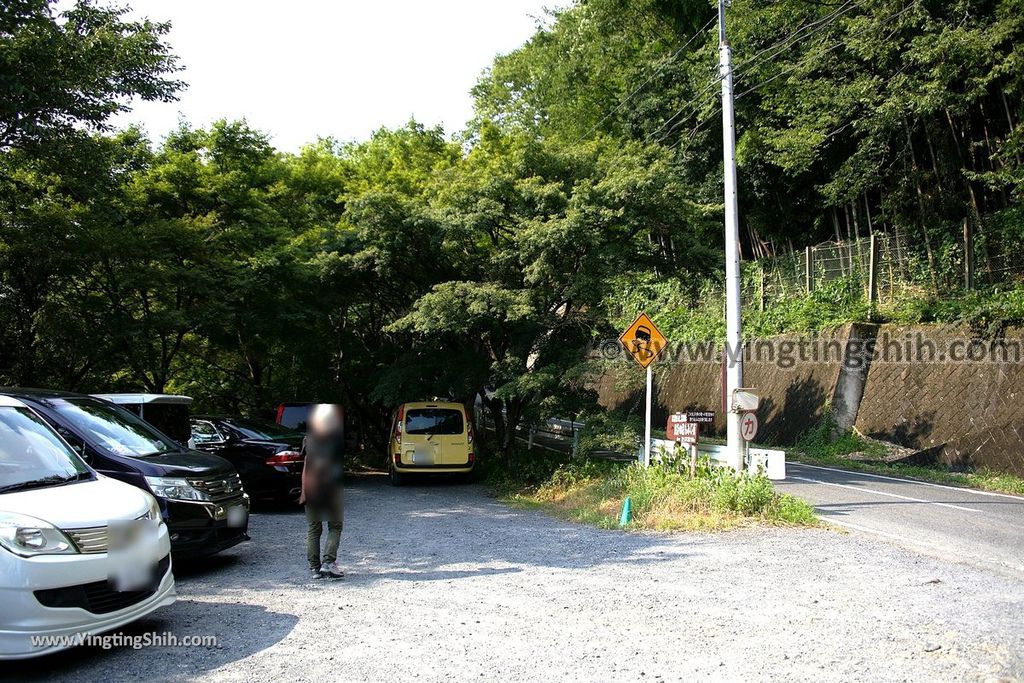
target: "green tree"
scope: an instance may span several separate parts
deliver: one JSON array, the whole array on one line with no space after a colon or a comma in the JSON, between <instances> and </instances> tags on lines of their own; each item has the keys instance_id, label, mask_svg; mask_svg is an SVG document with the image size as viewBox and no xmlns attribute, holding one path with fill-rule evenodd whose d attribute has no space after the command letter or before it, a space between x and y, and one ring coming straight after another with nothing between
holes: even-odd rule
<instances>
[{"instance_id":1,"label":"green tree","mask_svg":"<svg viewBox=\"0 0 1024 683\"><path fill-rule=\"evenodd\" d=\"M15 146L37 145L57 138L77 136L82 129L97 131L108 129L107 121L112 114L128 109L131 97L147 100L170 100L183 84L168 77L179 68L164 39L170 24L147 21L124 21L127 10L97 7L91 0L80 0L64 12L54 13L54 0L9 0L0 9L0 150Z\"/></svg>"}]
</instances>

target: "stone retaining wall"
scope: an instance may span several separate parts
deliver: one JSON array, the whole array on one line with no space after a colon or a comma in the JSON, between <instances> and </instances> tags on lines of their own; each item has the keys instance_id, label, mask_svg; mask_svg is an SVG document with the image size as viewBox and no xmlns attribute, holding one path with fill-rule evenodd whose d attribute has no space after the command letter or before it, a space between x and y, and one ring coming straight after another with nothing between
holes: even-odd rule
<instances>
[{"instance_id":1,"label":"stone retaining wall","mask_svg":"<svg viewBox=\"0 0 1024 683\"><path fill-rule=\"evenodd\" d=\"M759 442L781 446L792 445L802 433L819 422L829 404L840 427L916 449L920 458L960 467L981 466L1024 475L1024 362L1018 362L1012 350L1024 348L1024 331L1012 330L1006 333L1002 349L990 343L978 345L975 352L993 360L965 362L943 357L909 362L894 352L893 341L923 345L925 357L930 344L938 354L970 339L969 331L957 328L848 325L835 333L819 339L818 349L830 344L839 350L837 357L797 360L788 368L779 358L794 358L798 336L786 335L749 346L743 384L756 389L761 398ZM717 411L714 434L724 434L720 363L658 363L655 379L654 425L662 426L670 412L697 409ZM638 366L625 364L604 374L596 384L602 406L643 415L643 372ZM864 355L870 344L890 344L888 356L876 352L870 362Z\"/></svg>"}]
</instances>

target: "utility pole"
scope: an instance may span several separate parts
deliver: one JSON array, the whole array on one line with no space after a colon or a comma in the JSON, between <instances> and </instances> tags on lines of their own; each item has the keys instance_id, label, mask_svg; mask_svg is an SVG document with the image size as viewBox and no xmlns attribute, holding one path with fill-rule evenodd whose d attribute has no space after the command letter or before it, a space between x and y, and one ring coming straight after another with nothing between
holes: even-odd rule
<instances>
[{"instance_id":1,"label":"utility pole","mask_svg":"<svg viewBox=\"0 0 1024 683\"><path fill-rule=\"evenodd\" d=\"M741 286L737 189L737 176L735 150L734 96L731 51L726 35L726 0L719 0L720 72L722 83L723 136L724 148L724 179L726 290L727 353L726 390L727 445L730 465L738 472L742 472L745 452L745 441L741 438L740 429L741 414L734 407L735 391L742 386L742 370L743 354L741 328L740 298Z\"/></svg>"}]
</instances>

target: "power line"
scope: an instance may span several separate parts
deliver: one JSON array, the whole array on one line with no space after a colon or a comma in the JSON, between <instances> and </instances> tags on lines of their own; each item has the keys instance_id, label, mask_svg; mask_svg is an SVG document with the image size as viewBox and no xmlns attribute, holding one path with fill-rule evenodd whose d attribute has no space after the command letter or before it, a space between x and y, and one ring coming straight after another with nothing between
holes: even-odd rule
<instances>
[{"instance_id":1,"label":"power line","mask_svg":"<svg viewBox=\"0 0 1024 683\"><path fill-rule=\"evenodd\" d=\"M748 93L753 92L767 84L807 63L809 59L823 56L845 43L847 39L861 35L875 26L869 26L845 37L843 41L832 45L824 51L813 55L807 55L796 64L771 78L765 80L737 95L737 99ZM669 152L679 146L684 139L691 140L712 118L710 114L699 121L688 137L681 137L668 148ZM891 22L915 7L916 3L911 4L882 20L883 24ZM845 130L855 123L855 119L838 128L824 138L823 142L829 140ZM894 76L898 75L906 70L908 65L904 65ZM671 130L660 139L666 138L671 134ZM682 121L671 129L675 130ZM718 112L718 106L714 110Z\"/></svg>"},{"instance_id":2,"label":"power line","mask_svg":"<svg viewBox=\"0 0 1024 683\"><path fill-rule=\"evenodd\" d=\"M665 66L673 61L702 34L712 25L717 18L717 14L710 19L678 49L671 55L662 61L653 74L643 83L632 91L611 110L606 113L599 121L573 144L577 144L587 138L607 120L616 113L623 107L635 96L658 77Z\"/></svg>"},{"instance_id":3,"label":"power line","mask_svg":"<svg viewBox=\"0 0 1024 683\"><path fill-rule=\"evenodd\" d=\"M656 135L679 117L689 108L696 103L699 105L698 100L702 95L710 90L721 82L722 78L719 76L712 81L683 105L677 112L663 122L660 126L645 137L645 142L649 142ZM658 142L663 141L678 124L675 125L666 134L659 137ZM690 114L694 113L691 110ZM709 98L704 97L705 100Z\"/></svg>"},{"instance_id":4,"label":"power line","mask_svg":"<svg viewBox=\"0 0 1024 683\"><path fill-rule=\"evenodd\" d=\"M854 8L863 6L864 2L854 2L854 0L846 0L846 2L835 11L819 20L803 25L788 36L778 41L774 44L761 50L750 58L740 63L734 70L735 75L751 67L761 60L764 54L776 50L766 58L770 60L792 45L794 41L801 37L807 38L819 32L845 14ZM806 35L800 36L804 32L817 27L817 29Z\"/></svg>"},{"instance_id":5,"label":"power line","mask_svg":"<svg viewBox=\"0 0 1024 683\"><path fill-rule=\"evenodd\" d=\"M820 32L844 14L855 8L863 5L863 0L859 4L853 0L846 0L842 6L823 18L800 27L792 33L756 54L733 69L734 77L744 70L750 68L758 62L776 57L800 37L808 38ZM683 114L695 104L685 117L670 127L665 134L658 137L658 142L665 140L686 120L699 111L701 107L708 98L697 102L701 95L722 81L723 77L719 76L687 102L672 116L651 133L646 136L645 141L649 141L656 135ZM765 59L764 55L775 50Z\"/></svg>"},{"instance_id":6,"label":"power line","mask_svg":"<svg viewBox=\"0 0 1024 683\"><path fill-rule=\"evenodd\" d=\"M805 66L810 58L818 59L846 44L849 39L861 35L876 27L871 25L859 31L844 37L843 39L832 45L823 51L812 55L809 55L792 66L765 80L749 88L738 94L736 98L739 99L745 95L755 91L779 78L788 74L804 65ZM917 3L912 3L901 10L889 16L882 20L883 24L891 22L915 7Z\"/></svg>"},{"instance_id":7,"label":"power line","mask_svg":"<svg viewBox=\"0 0 1024 683\"><path fill-rule=\"evenodd\" d=\"M707 103L717 98L720 94L712 92L698 101L696 97L685 104L684 107L677 112L660 127L647 137L647 142L654 135L679 116L685 109L690 108L690 105L694 105L687 115L679 120L666 130L666 132L657 139L657 143L665 140L686 121L687 121L703 107ZM711 83L701 91L702 93L721 83L722 78L718 77Z\"/></svg>"}]
</instances>

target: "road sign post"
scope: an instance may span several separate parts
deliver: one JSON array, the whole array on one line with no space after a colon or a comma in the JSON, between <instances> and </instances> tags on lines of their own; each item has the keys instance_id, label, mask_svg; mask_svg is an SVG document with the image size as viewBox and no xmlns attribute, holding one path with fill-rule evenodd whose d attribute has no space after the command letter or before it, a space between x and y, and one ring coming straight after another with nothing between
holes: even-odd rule
<instances>
[{"instance_id":1,"label":"road sign post","mask_svg":"<svg viewBox=\"0 0 1024 683\"><path fill-rule=\"evenodd\" d=\"M667 344L667 339L656 326L646 313L641 313L623 333L619 339L626 351L646 372L646 395L644 444L641 457L644 467L649 466L651 458L651 430L653 379L652 364L662 352Z\"/></svg>"},{"instance_id":2,"label":"road sign post","mask_svg":"<svg viewBox=\"0 0 1024 683\"><path fill-rule=\"evenodd\" d=\"M650 450L651 442L652 400L653 374L652 368L649 364L646 369L646 397L645 420L645 429L643 459L643 466L648 467L651 461L651 454Z\"/></svg>"},{"instance_id":3,"label":"road sign post","mask_svg":"<svg viewBox=\"0 0 1024 683\"><path fill-rule=\"evenodd\" d=\"M695 414L698 420L690 420L690 414L684 413L676 413L669 416L666 433L668 439L685 448L689 456L689 471L691 478L696 475L697 453L697 446L699 438L699 429L701 415Z\"/></svg>"}]
</instances>

